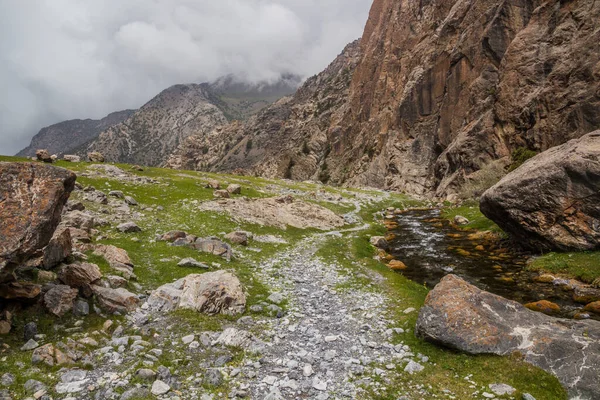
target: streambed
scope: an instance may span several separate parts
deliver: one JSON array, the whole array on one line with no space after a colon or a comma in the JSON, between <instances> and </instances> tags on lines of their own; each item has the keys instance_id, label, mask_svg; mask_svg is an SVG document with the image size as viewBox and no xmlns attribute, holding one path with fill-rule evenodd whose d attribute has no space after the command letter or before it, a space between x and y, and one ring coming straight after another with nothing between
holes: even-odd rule
<instances>
[{"instance_id":1,"label":"streambed","mask_svg":"<svg viewBox=\"0 0 600 400\"><path fill-rule=\"evenodd\" d=\"M393 217L397 225L389 230L388 236L390 247L389 252L395 259L403 262L407 268L398 272L412 280L432 288L447 274L456 274L479 288L524 304L541 300L547 300L560 305L560 311L555 316L573 318L584 306L573 301L573 292L561 286L549 283L535 282L538 273L524 270L530 254L520 253L501 246L498 241L490 240L472 231L458 229L445 219L440 217L440 211L436 209L430 210L411 210ZM591 318L600 319L592 314Z\"/></svg>"}]
</instances>

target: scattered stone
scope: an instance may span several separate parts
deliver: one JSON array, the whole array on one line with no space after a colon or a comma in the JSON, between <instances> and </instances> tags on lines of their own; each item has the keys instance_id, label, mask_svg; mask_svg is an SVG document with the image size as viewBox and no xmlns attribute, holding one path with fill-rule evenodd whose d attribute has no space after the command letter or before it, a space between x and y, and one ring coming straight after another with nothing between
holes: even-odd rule
<instances>
[{"instance_id":1,"label":"scattered stone","mask_svg":"<svg viewBox=\"0 0 600 400\"><path fill-rule=\"evenodd\" d=\"M141 228L136 224L134 222L130 221L125 223L120 224L117 226L117 230L123 233L132 233L141 232Z\"/></svg>"},{"instance_id":2,"label":"scattered stone","mask_svg":"<svg viewBox=\"0 0 600 400\"><path fill-rule=\"evenodd\" d=\"M136 206L140 205L138 203L133 197L129 196L125 196L124 199L127 204L131 206Z\"/></svg>"},{"instance_id":3,"label":"scattered stone","mask_svg":"<svg viewBox=\"0 0 600 400\"><path fill-rule=\"evenodd\" d=\"M166 241L172 243L176 241L178 239L182 239L186 238L187 234L186 232L182 231L171 231L166 233L159 236L158 236L157 240L162 241Z\"/></svg>"},{"instance_id":4,"label":"scattered stone","mask_svg":"<svg viewBox=\"0 0 600 400\"><path fill-rule=\"evenodd\" d=\"M221 372L217 369L209 369L206 373L204 377L207 384L214 387L218 387L222 385L223 381L223 377Z\"/></svg>"},{"instance_id":5,"label":"scattered stone","mask_svg":"<svg viewBox=\"0 0 600 400\"><path fill-rule=\"evenodd\" d=\"M99 152L89 152L87 155L89 161L95 163L101 163L105 162L105 159L103 155Z\"/></svg>"},{"instance_id":6,"label":"scattered stone","mask_svg":"<svg viewBox=\"0 0 600 400\"><path fill-rule=\"evenodd\" d=\"M4 373L0 379L0 385L5 386L10 386L14 384L16 380L15 376L12 374L8 373Z\"/></svg>"},{"instance_id":7,"label":"scattered stone","mask_svg":"<svg viewBox=\"0 0 600 400\"><path fill-rule=\"evenodd\" d=\"M145 368L143 369L139 369L136 373L135 375L139 378L145 381L153 381L155 380L157 375L154 371L150 369Z\"/></svg>"},{"instance_id":8,"label":"scattered stone","mask_svg":"<svg viewBox=\"0 0 600 400\"><path fill-rule=\"evenodd\" d=\"M23 329L24 333L24 341L28 341L34 338L38 333L37 324L33 321L26 324Z\"/></svg>"},{"instance_id":9,"label":"scattered stone","mask_svg":"<svg viewBox=\"0 0 600 400\"><path fill-rule=\"evenodd\" d=\"M226 328L220 335L214 343L215 345L219 344L224 346L240 348L244 349L248 349L252 346L254 339L251 333L241 330L234 328Z\"/></svg>"},{"instance_id":10,"label":"scattered stone","mask_svg":"<svg viewBox=\"0 0 600 400\"><path fill-rule=\"evenodd\" d=\"M185 344L189 344L194 341L196 335L192 334L190 335L189 335L182 337L182 343Z\"/></svg>"},{"instance_id":11,"label":"scattered stone","mask_svg":"<svg viewBox=\"0 0 600 400\"><path fill-rule=\"evenodd\" d=\"M66 285L56 285L49 289L44 296L44 303L46 307L52 314L61 317L73 308L73 303L78 294L78 290Z\"/></svg>"},{"instance_id":12,"label":"scattered stone","mask_svg":"<svg viewBox=\"0 0 600 400\"><path fill-rule=\"evenodd\" d=\"M31 339L29 339L21 348L22 351L28 351L33 350L38 347L39 347L39 345L35 340Z\"/></svg>"},{"instance_id":13,"label":"scattered stone","mask_svg":"<svg viewBox=\"0 0 600 400\"><path fill-rule=\"evenodd\" d=\"M0 320L0 335L6 335L11 332L12 327L10 322L5 320Z\"/></svg>"},{"instance_id":14,"label":"scattered stone","mask_svg":"<svg viewBox=\"0 0 600 400\"><path fill-rule=\"evenodd\" d=\"M51 163L54 161L48 151L49 150L44 149L40 149L36 151L36 157L38 161L41 161L47 163Z\"/></svg>"},{"instance_id":15,"label":"scattered stone","mask_svg":"<svg viewBox=\"0 0 600 400\"><path fill-rule=\"evenodd\" d=\"M88 201L99 204L103 205L107 205L108 203L108 199L107 195L103 192L101 191L95 190L86 193L85 198Z\"/></svg>"},{"instance_id":16,"label":"scattered stone","mask_svg":"<svg viewBox=\"0 0 600 400\"><path fill-rule=\"evenodd\" d=\"M114 275L110 275L105 277L105 278L108 283L109 287L115 289L119 288L126 287L128 282L125 278L118 276Z\"/></svg>"},{"instance_id":17,"label":"scattered stone","mask_svg":"<svg viewBox=\"0 0 600 400\"><path fill-rule=\"evenodd\" d=\"M55 386L56 392L60 394L71 393L76 393L84 391L88 385L89 379L87 379L87 372L83 370L70 370L61 375L61 382Z\"/></svg>"},{"instance_id":18,"label":"scattered stone","mask_svg":"<svg viewBox=\"0 0 600 400\"><path fill-rule=\"evenodd\" d=\"M236 231L230 233L225 236L225 239L231 242L232 243L247 246L249 238L247 232L240 231Z\"/></svg>"},{"instance_id":19,"label":"scattered stone","mask_svg":"<svg viewBox=\"0 0 600 400\"><path fill-rule=\"evenodd\" d=\"M83 288L99 280L102 276L99 268L96 264L86 263L74 263L62 267L58 273L58 277L60 281L69 286L75 288Z\"/></svg>"},{"instance_id":20,"label":"scattered stone","mask_svg":"<svg viewBox=\"0 0 600 400\"><path fill-rule=\"evenodd\" d=\"M46 385L39 381L32 379L30 379L25 382L24 387L25 391L30 394L44 390L46 390Z\"/></svg>"},{"instance_id":21,"label":"scattered stone","mask_svg":"<svg viewBox=\"0 0 600 400\"><path fill-rule=\"evenodd\" d=\"M220 189L220 184L217 180L211 179L209 179L206 184L204 188Z\"/></svg>"},{"instance_id":22,"label":"scattered stone","mask_svg":"<svg viewBox=\"0 0 600 400\"><path fill-rule=\"evenodd\" d=\"M574 290L573 299L577 302L583 304L587 304L595 302L600 301L600 289L589 286L577 285Z\"/></svg>"},{"instance_id":23,"label":"scattered stone","mask_svg":"<svg viewBox=\"0 0 600 400\"><path fill-rule=\"evenodd\" d=\"M111 313L117 312L126 313L135 310L139 302L139 298L134 294L123 288L114 289L101 287L102 286L92 285L92 290L101 308Z\"/></svg>"},{"instance_id":24,"label":"scattered stone","mask_svg":"<svg viewBox=\"0 0 600 400\"><path fill-rule=\"evenodd\" d=\"M266 299L269 301L278 305L284 302L285 298L282 293L273 293Z\"/></svg>"},{"instance_id":25,"label":"scattered stone","mask_svg":"<svg viewBox=\"0 0 600 400\"><path fill-rule=\"evenodd\" d=\"M119 190L113 190L109 192L108 195L116 198L123 199L125 198L125 196L123 192Z\"/></svg>"},{"instance_id":26,"label":"scattered stone","mask_svg":"<svg viewBox=\"0 0 600 400\"><path fill-rule=\"evenodd\" d=\"M396 260L391 260L387 265L390 269L395 270L403 270L407 269L407 267L402 261Z\"/></svg>"},{"instance_id":27,"label":"scattered stone","mask_svg":"<svg viewBox=\"0 0 600 400\"><path fill-rule=\"evenodd\" d=\"M453 220L455 224L460 226L469 224L470 221L465 217L460 215L456 215Z\"/></svg>"},{"instance_id":28,"label":"scattered stone","mask_svg":"<svg viewBox=\"0 0 600 400\"><path fill-rule=\"evenodd\" d=\"M223 198L227 198L227 199L231 197L229 192L226 190L215 190L213 194L216 197Z\"/></svg>"},{"instance_id":29,"label":"scattered stone","mask_svg":"<svg viewBox=\"0 0 600 400\"><path fill-rule=\"evenodd\" d=\"M238 184L231 184L227 187L227 191L231 194L233 194L237 195L241 194L241 186Z\"/></svg>"},{"instance_id":30,"label":"scattered stone","mask_svg":"<svg viewBox=\"0 0 600 400\"><path fill-rule=\"evenodd\" d=\"M82 299L78 299L74 302L73 306L73 310L72 311L75 316L84 316L89 315L90 310L88 302Z\"/></svg>"},{"instance_id":31,"label":"scattered stone","mask_svg":"<svg viewBox=\"0 0 600 400\"><path fill-rule=\"evenodd\" d=\"M231 247L227 244L219 240L215 239L207 239L199 238L193 245L195 249L199 251L208 253L226 258L229 261L232 255L232 251Z\"/></svg>"},{"instance_id":32,"label":"scattered stone","mask_svg":"<svg viewBox=\"0 0 600 400\"><path fill-rule=\"evenodd\" d=\"M81 160L80 156L74 155L64 155L63 158L64 161L77 163L81 161Z\"/></svg>"},{"instance_id":33,"label":"scattered stone","mask_svg":"<svg viewBox=\"0 0 600 400\"><path fill-rule=\"evenodd\" d=\"M412 375L414 373L422 371L424 368L421 364L414 362L416 361L410 360L404 369L405 372L407 372Z\"/></svg>"},{"instance_id":34,"label":"scattered stone","mask_svg":"<svg viewBox=\"0 0 600 400\"><path fill-rule=\"evenodd\" d=\"M43 257L42 266L46 269L51 269L69 257L72 253L72 241L69 229L63 229L57 229L48 244L43 251Z\"/></svg>"},{"instance_id":35,"label":"scattered stone","mask_svg":"<svg viewBox=\"0 0 600 400\"><path fill-rule=\"evenodd\" d=\"M385 237L381 236L374 236L370 238L370 242L374 247L379 248L385 250L389 248L389 244Z\"/></svg>"},{"instance_id":36,"label":"scattered stone","mask_svg":"<svg viewBox=\"0 0 600 400\"><path fill-rule=\"evenodd\" d=\"M155 380L153 384L152 383L151 393L156 396L159 396L167 393L171 390L170 386L166 383L160 380Z\"/></svg>"},{"instance_id":37,"label":"scattered stone","mask_svg":"<svg viewBox=\"0 0 600 400\"><path fill-rule=\"evenodd\" d=\"M500 396L505 395L511 395L516 392L516 389L506 384L490 384L489 387L495 394Z\"/></svg>"}]
</instances>

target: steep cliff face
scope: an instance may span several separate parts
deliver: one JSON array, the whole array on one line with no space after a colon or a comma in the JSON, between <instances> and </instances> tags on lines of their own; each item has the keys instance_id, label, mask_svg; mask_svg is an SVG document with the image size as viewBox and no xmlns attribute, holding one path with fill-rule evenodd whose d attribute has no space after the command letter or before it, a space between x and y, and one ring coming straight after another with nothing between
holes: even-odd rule
<instances>
[{"instance_id":1,"label":"steep cliff face","mask_svg":"<svg viewBox=\"0 0 600 400\"><path fill-rule=\"evenodd\" d=\"M224 171L243 170L247 173L253 173L270 177L283 177L297 179L326 178L328 171L325 160L331 149L328 140L328 131L331 126L336 124L345 109L349 87L353 72L360 57L359 41L349 44L340 55L321 73L308 79L292 97L283 98L260 112L245 122L236 122L216 130L207 135L191 135L177 150L168 161L167 165L173 168Z\"/></svg>"},{"instance_id":2,"label":"steep cliff face","mask_svg":"<svg viewBox=\"0 0 600 400\"><path fill-rule=\"evenodd\" d=\"M18 153L17 156L21 156L30 157L35 156L36 149L47 149L50 153L59 155L68 154L73 151L78 147L96 138L103 131L122 122L131 116L136 111L132 110L127 110L112 113L100 120L94 120L90 119L82 120L77 119L61 122L42 129L33 137L30 145Z\"/></svg>"},{"instance_id":3,"label":"steep cliff face","mask_svg":"<svg viewBox=\"0 0 600 400\"><path fill-rule=\"evenodd\" d=\"M129 118L122 123L112 127L103 132L84 151L98 151L104 155L107 161L133 163L147 165L158 165L165 161L166 157L187 137L193 133L210 131L216 127L226 124L227 120L221 110L209 101L206 89L202 85L191 84L187 85L175 85L162 92L142 107Z\"/></svg>"},{"instance_id":4,"label":"steep cliff face","mask_svg":"<svg viewBox=\"0 0 600 400\"><path fill-rule=\"evenodd\" d=\"M425 1L375 0L361 43L363 55L351 83L349 105L339 125L331 128L329 138L333 148L328 161L333 182L357 185L365 184L423 194L445 196L454 192L475 172L491 161L509 156L511 151L519 146L541 151L600 128L600 2L589 0L560 1L488 0Z\"/></svg>"}]
</instances>

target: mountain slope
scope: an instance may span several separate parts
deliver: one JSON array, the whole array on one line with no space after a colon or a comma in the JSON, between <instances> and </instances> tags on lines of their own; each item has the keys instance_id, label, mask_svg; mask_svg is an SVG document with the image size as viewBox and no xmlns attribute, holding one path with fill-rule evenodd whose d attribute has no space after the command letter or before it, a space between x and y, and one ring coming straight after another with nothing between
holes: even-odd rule
<instances>
[{"instance_id":1,"label":"mountain slope","mask_svg":"<svg viewBox=\"0 0 600 400\"><path fill-rule=\"evenodd\" d=\"M61 122L42 129L33 137L30 145L19 152L16 156L21 156L30 157L35 156L36 149L46 149L52 154L67 154L74 150L78 147L95 138L103 131L114 125L121 123L132 115L136 111L132 110L126 110L112 113L100 120L94 120L90 119L82 120L77 119Z\"/></svg>"},{"instance_id":2,"label":"mountain slope","mask_svg":"<svg viewBox=\"0 0 600 400\"><path fill-rule=\"evenodd\" d=\"M215 130L208 135L195 135L188 138L169 159L167 165L172 168L193 169L218 171L242 169L252 173L270 177L285 177L299 180L317 178L319 174L326 174L326 166L324 160L330 150L328 142L328 129L344 108L353 71L359 59L360 52L358 40L348 46L325 71L308 79L292 97L284 98L266 108L245 122L235 122Z\"/></svg>"},{"instance_id":3,"label":"mountain slope","mask_svg":"<svg viewBox=\"0 0 600 400\"><path fill-rule=\"evenodd\" d=\"M234 119L245 119L280 97L295 90L295 81L299 78L293 77L270 84L266 83L250 84L240 82L230 75L213 83L178 85L166 89L145 105L127 120L102 132L84 151L100 151L109 161L133 163L153 166L163 164L171 153L190 135L204 135Z\"/></svg>"}]
</instances>

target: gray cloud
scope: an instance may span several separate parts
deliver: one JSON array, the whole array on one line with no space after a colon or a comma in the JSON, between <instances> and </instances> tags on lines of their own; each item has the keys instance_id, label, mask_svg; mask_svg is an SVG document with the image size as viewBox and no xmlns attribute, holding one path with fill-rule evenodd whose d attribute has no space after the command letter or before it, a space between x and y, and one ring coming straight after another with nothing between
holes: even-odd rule
<instances>
[{"instance_id":1,"label":"gray cloud","mask_svg":"<svg viewBox=\"0 0 600 400\"><path fill-rule=\"evenodd\" d=\"M126 0L89 1L68 0L0 0L0 154L13 154L27 145L30 139L40 128L66 119L81 118L99 118L113 111L138 107L166 87L178 83L209 81L230 73L245 77L251 81L275 79L283 73L295 73L306 77L319 72L338 54L347 43L361 36L372 0Z\"/></svg>"}]
</instances>

